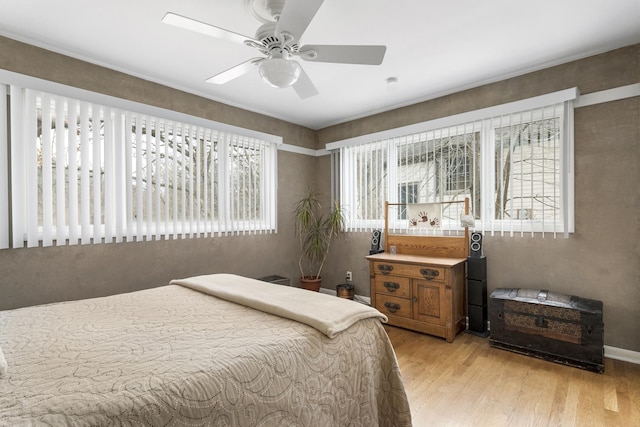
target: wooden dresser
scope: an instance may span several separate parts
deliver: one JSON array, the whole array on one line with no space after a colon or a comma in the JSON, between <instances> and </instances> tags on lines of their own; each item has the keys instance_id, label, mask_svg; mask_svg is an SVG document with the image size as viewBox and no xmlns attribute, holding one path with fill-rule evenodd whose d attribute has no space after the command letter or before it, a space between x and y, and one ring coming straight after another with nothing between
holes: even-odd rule
<instances>
[{"instance_id":1,"label":"wooden dresser","mask_svg":"<svg viewBox=\"0 0 640 427\"><path fill-rule=\"evenodd\" d=\"M466 324L465 307L465 258L438 257L409 254L400 254L380 253L366 257L370 262L371 300L373 306L389 317L389 324L445 338L448 342L452 342L457 334L465 329Z\"/></svg>"},{"instance_id":2,"label":"wooden dresser","mask_svg":"<svg viewBox=\"0 0 640 427\"><path fill-rule=\"evenodd\" d=\"M466 328L466 292L465 275L466 263L469 252L469 231L466 227L462 235L441 236L414 234L394 234L389 232L389 206L411 206L406 204L385 202L384 252L367 256L370 267L370 293L372 306L388 316L389 324L445 338L447 342L452 342L457 334ZM464 214L469 214L469 200L446 202L447 203L464 203Z\"/></svg>"}]
</instances>

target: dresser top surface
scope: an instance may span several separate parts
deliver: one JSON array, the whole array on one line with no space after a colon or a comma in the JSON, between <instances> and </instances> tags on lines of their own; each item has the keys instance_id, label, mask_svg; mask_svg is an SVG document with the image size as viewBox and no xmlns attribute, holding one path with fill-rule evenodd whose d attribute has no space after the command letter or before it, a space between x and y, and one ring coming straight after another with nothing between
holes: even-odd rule
<instances>
[{"instance_id":1,"label":"dresser top surface","mask_svg":"<svg viewBox=\"0 0 640 427\"><path fill-rule=\"evenodd\" d=\"M447 267L453 267L466 261L466 258L431 257L415 255L382 253L366 256L365 258L371 261L373 261L419 264L426 264Z\"/></svg>"}]
</instances>

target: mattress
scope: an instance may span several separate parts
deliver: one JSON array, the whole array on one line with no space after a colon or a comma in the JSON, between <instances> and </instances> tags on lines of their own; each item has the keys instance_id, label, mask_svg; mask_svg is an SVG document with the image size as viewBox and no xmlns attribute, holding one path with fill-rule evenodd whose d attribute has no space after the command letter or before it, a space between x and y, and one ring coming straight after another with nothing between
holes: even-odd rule
<instances>
[{"instance_id":1,"label":"mattress","mask_svg":"<svg viewBox=\"0 0 640 427\"><path fill-rule=\"evenodd\" d=\"M147 426L209 425L214 426L411 426L411 416L402 380L393 349L378 317L363 317L329 336L311 325L232 302L177 283L152 289L100 298L0 311L0 347L4 352L8 367L0 382L0 425ZM288 287L296 298L325 298L329 296ZM287 289L277 285L256 281L255 285ZM359 303L333 297L343 303Z\"/></svg>"}]
</instances>

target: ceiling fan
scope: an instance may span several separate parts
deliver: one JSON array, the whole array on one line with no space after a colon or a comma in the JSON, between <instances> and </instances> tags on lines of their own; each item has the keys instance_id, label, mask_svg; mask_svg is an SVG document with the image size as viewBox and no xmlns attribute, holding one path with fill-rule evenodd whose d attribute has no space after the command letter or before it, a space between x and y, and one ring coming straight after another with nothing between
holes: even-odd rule
<instances>
[{"instance_id":1,"label":"ceiling fan","mask_svg":"<svg viewBox=\"0 0 640 427\"><path fill-rule=\"evenodd\" d=\"M292 86L298 95L304 99L318 94L317 90L298 62L291 58L298 57L306 61L353 64L380 65L384 58L387 46L379 45L306 45L300 46L299 41L324 0L244 0L251 15L263 23L256 32L255 37L250 37L170 12L163 17L162 22L184 29L246 45L255 48L265 56L252 58L210 78L206 82L217 84L223 84L249 72L257 67L260 75L265 82L274 87L281 88Z\"/></svg>"}]
</instances>

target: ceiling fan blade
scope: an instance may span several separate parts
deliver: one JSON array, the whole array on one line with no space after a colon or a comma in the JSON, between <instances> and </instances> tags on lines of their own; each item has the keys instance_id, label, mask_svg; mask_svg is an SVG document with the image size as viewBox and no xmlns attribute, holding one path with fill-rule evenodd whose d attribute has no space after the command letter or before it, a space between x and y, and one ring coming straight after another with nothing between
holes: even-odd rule
<instances>
[{"instance_id":1,"label":"ceiling fan blade","mask_svg":"<svg viewBox=\"0 0 640 427\"><path fill-rule=\"evenodd\" d=\"M287 32L293 36L295 40L299 40L313 18L325 0L287 0L282 11L277 23L275 33L279 35L283 32Z\"/></svg>"},{"instance_id":2,"label":"ceiling fan blade","mask_svg":"<svg viewBox=\"0 0 640 427\"><path fill-rule=\"evenodd\" d=\"M353 64L380 65L383 61L386 50L386 46L380 45L306 45L301 47L297 55L303 59L308 61L319 62L342 63ZM313 54L314 50L316 54Z\"/></svg>"},{"instance_id":3,"label":"ceiling fan blade","mask_svg":"<svg viewBox=\"0 0 640 427\"><path fill-rule=\"evenodd\" d=\"M176 27L200 33L206 35L227 40L238 43L243 44L248 40L257 42L254 38L246 36L205 23L170 12L163 17L162 22Z\"/></svg>"},{"instance_id":4,"label":"ceiling fan blade","mask_svg":"<svg viewBox=\"0 0 640 427\"><path fill-rule=\"evenodd\" d=\"M207 80L205 82L216 84L223 84L228 82L249 72L255 68L259 63L267 58L252 58L231 68L220 73L215 75Z\"/></svg>"},{"instance_id":5,"label":"ceiling fan blade","mask_svg":"<svg viewBox=\"0 0 640 427\"><path fill-rule=\"evenodd\" d=\"M319 93L318 91L302 67L301 72L299 77L297 81L292 86L298 95L301 99L305 99L316 95Z\"/></svg>"}]
</instances>

